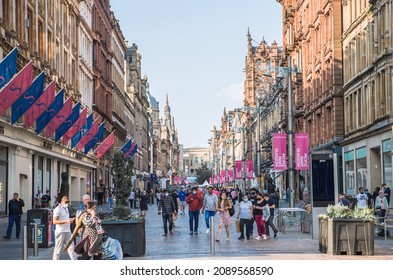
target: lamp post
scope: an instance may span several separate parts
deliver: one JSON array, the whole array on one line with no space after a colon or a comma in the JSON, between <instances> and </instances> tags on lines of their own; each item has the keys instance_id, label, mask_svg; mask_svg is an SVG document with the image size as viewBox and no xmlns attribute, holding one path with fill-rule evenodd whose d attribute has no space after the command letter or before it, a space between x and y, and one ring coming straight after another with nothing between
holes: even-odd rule
<instances>
[{"instance_id":1,"label":"lamp post","mask_svg":"<svg viewBox=\"0 0 393 280\"><path fill-rule=\"evenodd\" d=\"M286 73L288 85L288 95L287 97L288 101L287 106L288 104L287 126L288 142L288 182L291 194L290 197L290 208L294 207L295 203L294 180L294 154L293 121L292 98L292 90L291 77L293 72L295 73L297 72L297 68L292 69L291 62L291 58L289 55L287 58L287 67L279 67L279 70L284 70L285 74ZM276 77L277 80L281 80L285 75L280 71ZM268 70L264 75L270 77L272 76Z\"/></svg>"}]
</instances>

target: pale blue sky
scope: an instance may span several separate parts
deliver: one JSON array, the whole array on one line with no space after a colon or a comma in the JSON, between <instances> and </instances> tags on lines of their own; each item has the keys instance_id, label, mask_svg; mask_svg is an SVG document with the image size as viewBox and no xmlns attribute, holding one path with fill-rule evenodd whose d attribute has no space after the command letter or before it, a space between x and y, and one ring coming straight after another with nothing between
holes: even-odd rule
<instances>
[{"instance_id":1,"label":"pale blue sky","mask_svg":"<svg viewBox=\"0 0 393 280\"><path fill-rule=\"evenodd\" d=\"M269 45L275 40L282 45L282 17L281 6L274 0L132 0L111 0L111 7L120 23L123 34L129 44L136 43L142 56L142 75L147 75L150 86L150 92L160 103L161 116L165 102L165 95L168 94L172 114L175 118L175 124L179 132L179 140L185 147L200 146L207 146L207 141L212 135L211 131L215 125L219 128L224 106L229 110L242 105L245 59L247 52L247 29L249 28L253 40L259 42L264 38Z\"/></svg>"}]
</instances>

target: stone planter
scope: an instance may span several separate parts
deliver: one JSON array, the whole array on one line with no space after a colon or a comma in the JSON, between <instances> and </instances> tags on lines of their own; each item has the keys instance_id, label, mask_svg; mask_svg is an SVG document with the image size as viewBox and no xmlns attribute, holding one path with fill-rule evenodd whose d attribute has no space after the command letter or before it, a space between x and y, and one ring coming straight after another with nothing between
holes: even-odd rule
<instances>
[{"instance_id":1,"label":"stone planter","mask_svg":"<svg viewBox=\"0 0 393 280\"><path fill-rule=\"evenodd\" d=\"M320 252L332 255L374 255L374 222L366 221L359 219L323 219L319 218L319 248Z\"/></svg>"},{"instance_id":2,"label":"stone planter","mask_svg":"<svg viewBox=\"0 0 393 280\"><path fill-rule=\"evenodd\" d=\"M103 229L107 232L110 237L118 240L121 244L124 256L131 257L139 257L145 255L146 249L146 241L145 220L143 219L141 220L131 220L109 221L102 221L102 225Z\"/></svg>"}]
</instances>

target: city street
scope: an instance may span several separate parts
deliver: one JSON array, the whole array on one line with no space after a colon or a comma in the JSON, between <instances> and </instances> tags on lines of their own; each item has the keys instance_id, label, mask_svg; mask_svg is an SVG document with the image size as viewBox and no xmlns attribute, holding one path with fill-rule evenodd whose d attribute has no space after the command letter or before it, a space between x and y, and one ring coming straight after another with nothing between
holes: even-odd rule
<instances>
[{"instance_id":1,"label":"city street","mask_svg":"<svg viewBox=\"0 0 393 280\"><path fill-rule=\"evenodd\" d=\"M238 235L235 231L234 221L231 226L231 235L229 243L225 241L225 233L223 232L220 242L214 242L215 246L215 255L210 255L210 235L206 234L206 225L201 214L199 218L199 226L198 235L189 235L188 215L179 215L174 232L174 236L163 237L162 217L157 214L157 205L151 205L149 209L146 221L146 252L145 256L138 258L124 258L128 259L152 260L161 259L219 259L226 258L247 260L245 259L258 259L279 260L294 259L310 260L315 259L319 260L340 259L368 259L372 260L393 259L393 239L386 241L381 237L376 237L375 242L375 256L332 256L319 253L318 248L318 240L312 239L310 234L302 234L298 228L289 229L285 234L280 233L276 239L271 239L259 241L253 240L248 240L238 241ZM13 230L13 238L10 240L0 239L0 260L20 260L22 257L22 239L14 239L15 233ZM53 248L39 248L39 256L33 257L33 249L29 249L29 260L51 260ZM2 235L5 233L7 225L7 218L3 217L0 220L0 230ZM67 260L69 255L63 254L61 260ZM217 218L215 224L215 232L217 233L218 227ZM26 214L23 218L22 226L26 224Z\"/></svg>"}]
</instances>

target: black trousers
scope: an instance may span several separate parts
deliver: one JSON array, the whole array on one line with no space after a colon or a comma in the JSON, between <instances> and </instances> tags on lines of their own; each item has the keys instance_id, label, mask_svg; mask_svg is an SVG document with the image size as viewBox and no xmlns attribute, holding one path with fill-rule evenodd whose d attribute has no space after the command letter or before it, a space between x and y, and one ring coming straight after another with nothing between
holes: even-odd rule
<instances>
[{"instance_id":1,"label":"black trousers","mask_svg":"<svg viewBox=\"0 0 393 280\"><path fill-rule=\"evenodd\" d=\"M163 214L163 220L164 232L167 233L168 233L168 222L169 224L169 231L172 231L173 225L173 221L172 214Z\"/></svg>"},{"instance_id":2,"label":"black trousers","mask_svg":"<svg viewBox=\"0 0 393 280\"><path fill-rule=\"evenodd\" d=\"M240 233L242 238L244 238L244 226L246 226L246 237L249 238L251 234L251 230L252 224L253 221L249 219L240 219Z\"/></svg>"},{"instance_id":3,"label":"black trousers","mask_svg":"<svg viewBox=\"0 0 393 280\"><path fill-rule=\"evenodd\" d=\"M255 219L254 220L254 215L252 215L252 217L248 225L249 229L250 236L251 235L253 234L253 226Z\"/></svg>"},{"instance_id":4,"label":"black trousers","mask_svg":"<svg viewBox=\"0 0 393 280\"><path fill-rule=\"evenodd\" d=\"M278 230L274 224L273 223L273 217L271 214L267 222L265 222L266 235L269 236L269 228L270 226L273 230L275 234L276 232L277 234Z\"/></svg>"}]
</instances>

